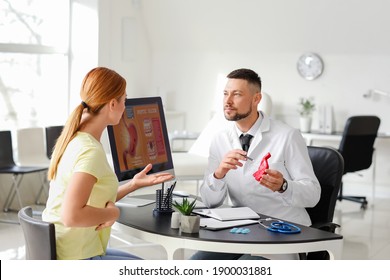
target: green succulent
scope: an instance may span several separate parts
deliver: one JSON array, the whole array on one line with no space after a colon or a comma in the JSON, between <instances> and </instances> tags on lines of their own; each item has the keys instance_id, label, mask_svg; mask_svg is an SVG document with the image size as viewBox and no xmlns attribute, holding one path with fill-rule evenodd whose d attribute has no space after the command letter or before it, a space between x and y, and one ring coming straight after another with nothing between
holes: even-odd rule
<instances>
[{"instance_id":1,"label":"green succulent","mask_svg":"<svg viewBox=\"0 0 390 280\"><path fill-rule=\"evenodd\" d=\"M174 201L172 205L181 213L186 216L190 216L196 205L196 199L195 199L191 202L186 198L184 197L181 203Z\"/></svg>"}]
</instances>

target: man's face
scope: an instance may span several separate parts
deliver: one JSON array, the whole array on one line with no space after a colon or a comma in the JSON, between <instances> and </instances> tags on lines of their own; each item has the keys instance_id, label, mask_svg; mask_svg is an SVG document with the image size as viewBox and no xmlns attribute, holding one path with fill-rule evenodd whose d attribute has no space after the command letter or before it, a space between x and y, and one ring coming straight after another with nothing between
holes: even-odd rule
<instances>
[{"instance_id":1,"label":"man's face","mask_svg":"<svg viewBox=\"0 0 390 280\"><path fill-rule=\"evenodd\" d=\"M238 79L229 79L225 87L224 93L223 106L225 118L230 121L236 121L244 119L250 115L257 106L258 105L254 103L256 96L253 86L249 85L246 80Z\"/></svg>"}]
</instances>

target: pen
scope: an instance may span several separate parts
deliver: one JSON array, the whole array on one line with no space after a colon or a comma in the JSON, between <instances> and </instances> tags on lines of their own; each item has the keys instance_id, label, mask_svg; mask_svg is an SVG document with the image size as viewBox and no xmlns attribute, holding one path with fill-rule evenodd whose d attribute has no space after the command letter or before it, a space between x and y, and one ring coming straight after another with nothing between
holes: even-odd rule
<instances>
[{"instance_id":1,"label":"pen","mask_svg":"<svg viewBox=\"0 0 390 280\"><path fill-rule=\"evenodd\" d=\"M168 206L168 202L170 198L172 195L173 190L175 187L177 181L176 181L171 185L172 186L168 188L167 194L164 201L164 204L167 208Z\"/></svg>"},{"instance_id":2,"label":"pen","mask_svg":"<svg viewBox=\"0 0 390 280\"><path fill-rule=\"evenodd\" d=\"M171 187L168 187L167 192L167 193L164 198L163 205L164 208L167 208L169 206L168 203L169 199L169 195Z\"/></svg>"},{"instance_id":3,"label":"pen","mask_svg":"<svg viewBox=\"0 0 390 280\"><path fill-rule=\"evenodd\" d=\"M164 193L164 182L162 182L162 187L161 192L160 191L161 190L157 190L159 193L160 192L160 195L158 198L159 200L159 206L160 210L162 208L164 208L164 207L163 203L165 203L165 199L163 202Z\"/></svg>"},{"instance_id":4,"label":"pen","mask_svg":"<svg viewBox=\"0 0 390 280\"><path fill-rule=\"evenodd\" d=\"M245 156L245 158L251 161L253 161L253 159L251 157Z\"/></svg>"},{"instance_id":5,"label":"pen","mask_svg":"<svg viewBox=\"0 0 390 280\"><path fill-rule=\"evenodd\" d=\"M167 195L167 197L168 199L171 195L172 197L173 188L174 190L177 181L175 181L171 186L169 189L169 191Z\"/></svg>"}]
</instances>

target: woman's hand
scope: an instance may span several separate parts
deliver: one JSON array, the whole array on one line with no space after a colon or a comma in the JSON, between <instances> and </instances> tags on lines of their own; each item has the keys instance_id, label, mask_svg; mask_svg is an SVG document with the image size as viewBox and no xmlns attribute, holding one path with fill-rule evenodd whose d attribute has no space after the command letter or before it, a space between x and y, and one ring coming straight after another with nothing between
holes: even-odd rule
<instances>
[{"instance_id":1,"label":"woman's hand","mask_svg":"<svg viewBox=\"0 0 390 280\"><path fill-rule=\"evenodd\" d=\"M117 200L118 201L128 194L140 188L148 186L156 185L166 181L172 180L174 177L172 174L168 173L163 173L153 174L147 175L147 174L152 168L152 164L148 164L143 170L134 176L132 180L131 180L127 183L118 187Z\"/></svg>"},{"instance_id":2,"label":"woman's hand","mask_svg":"<svg viewBox=\"0 0 390 280\"><path fill-rule=\"evenodd\" d=\"M137 189L142 187L154 185L159 184L163 182L168 181L174 178L173 174L167 173L160 173L147 175L147 174L152 168L152 164L148 164L144 169L133 177L132 182L135 188Z\"/></svg>"},{"instance_id":3,"label":"woman's hand","mask_svg":"<svg viewBox=\"0 0 390 280\"><path fill-rule=\"evenodd\" d=\"M115 222L119 216L120 212L118 207L111 201L108 201L106 205L106 208L111 208L116 210L117 212L116 218L112 220L110 220L98 225L95 229L97 231L107 227L111 227Z\"/></svg>"}]
</instances>

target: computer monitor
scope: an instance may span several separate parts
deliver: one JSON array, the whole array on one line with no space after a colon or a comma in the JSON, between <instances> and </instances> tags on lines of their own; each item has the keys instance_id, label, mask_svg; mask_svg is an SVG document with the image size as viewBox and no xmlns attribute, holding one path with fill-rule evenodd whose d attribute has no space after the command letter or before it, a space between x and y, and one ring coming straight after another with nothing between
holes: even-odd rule
<instances>
[{"instance_id":1,"label":"computer monitor","mask_svg":"<svg viewBox=\"0 0 390 280\"><path fill-rule=\"evenodd\" d=\"M148 164L152 162L153 169L147 174L163 172L168 172L174 175L174 170L171 152L161 97L144 97L136 98L126 99L125 110L119 124L107 128L114 169L119 181L131 179Z\"/></svg>"}]
</instances>

